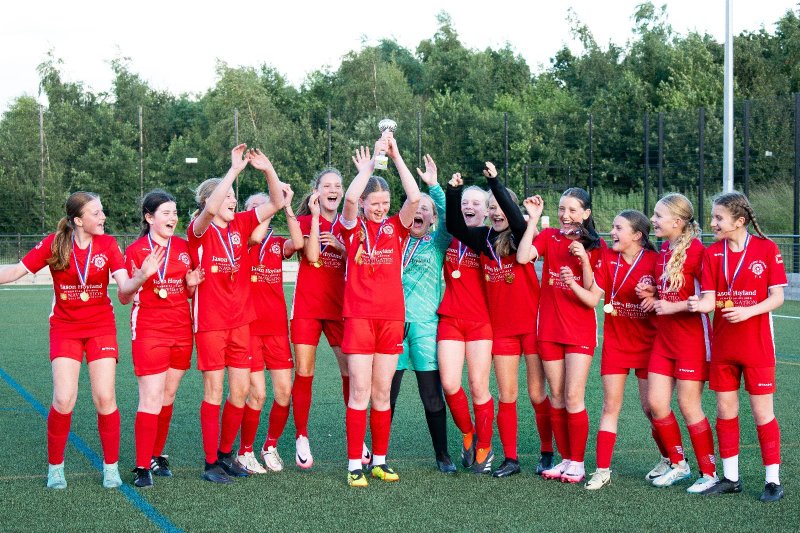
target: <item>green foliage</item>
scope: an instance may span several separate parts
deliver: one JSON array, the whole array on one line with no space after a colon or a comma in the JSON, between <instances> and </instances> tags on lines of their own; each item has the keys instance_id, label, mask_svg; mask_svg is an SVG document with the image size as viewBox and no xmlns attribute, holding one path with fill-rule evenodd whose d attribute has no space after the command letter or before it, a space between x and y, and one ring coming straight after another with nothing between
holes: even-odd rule
<instances>
[{"instance_id":1,"label":"green foliage","mask_svg":"<svg viewBox=\"0 0 800 533\"><path fill-rule=\"evenodd\" d=\"M40 149L37 101L21 96L0 119L0 186L7 192L0 232L39 232L51 230L62 215L63 201L72 190L87 189L100 193L109 214L109 228L122 233L138 227L140 193L161 186L177 196L183 224L194 207L194 188L205 178L222 175L229 166L229 152L236 140L261 149L272 159L281 178L294 186L299 200L316 171L330 164L352 177L352 150L375 144L378 120L389 116L398 122L397 141L409 167L419 166L422 153L431 153L439 165L441 182L460 171L469 182L484 183L479 174L485 160L495 161L509 186L522 193L527 179L528 192L558 191L565 185L588 186L590 177L598 195L605 195L610 210L620 198L644 198L643 120L650 113L650 198L656 187L657 112L664 113L664 188L696 195L700 154L698 150L698 108L706 108L705 175L710 184L719 182L722 132L721 108L723 47L705 34L677 35L668 22L666 9L645 1L633 12L633 38L626 43L598 45L588 25L569 12L570 31L582 49L561 48L552 59L550 68L535 74L509 43L498 49L473 50L464 46L449 14L439 13L437 31L411 51L389 38L346 54L337 69L312 71L299 89L290 85L284 76L269 65L235 67L218 63L216 84L198 96L174 95L153 89L134 70L130 59L122 56L109 61L114 80L108 93L93 93L78 82L65 81L62 63L51 50L38 68L44 106L44 147ZM800 91L800 20L797 10L788 10L771 34L763 29L744 32L735 39L736 95L752 99L750 130L750 172L754 187L788 180L794 155L790 93ZM240 200L264 187L261 175L248 169L236 185ZM387 173L397 194L403 194L393 169ZM736 147L742 147L743 133L740 122L736 128ZM197 158L198 164L185 164L187 157Z\"/></svg>"}]
</instances>

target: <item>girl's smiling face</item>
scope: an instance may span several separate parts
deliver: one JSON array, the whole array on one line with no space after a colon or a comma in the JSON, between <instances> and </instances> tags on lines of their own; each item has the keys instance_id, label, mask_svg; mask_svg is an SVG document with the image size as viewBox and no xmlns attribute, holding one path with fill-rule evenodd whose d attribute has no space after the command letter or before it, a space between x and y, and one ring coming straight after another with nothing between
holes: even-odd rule
<instances>
[{"instance_id":1,"label":"girl's smiling face","mask_svg":"<svg viewBox=\"0 0 800 533\"><path fill-rule=\"evenodd\" d=\"M685 221L679 217L674 216L666 206L660 201L655 205L653 217L650 219L653 225L653 229L656 237L671 240L681 234L685 225Z\"/></svg>"},{"instance_id":2,"label":"girl's smiling face","mask_svg":"<svg viewBox=\"0 0 800 533\"><path fill-rule=\"evenodd\" d=\"M643 237L641 232L634 231L629 220L622 216L618 216L614 219L610 233L612 240L612 250L619 252L624 252L632 246L639 245Z\"/></svg>"},{"instance_id":3,"label":"girl's smiling face","mask_svg":"<svg viewBox=\"0 0 800 533\"><path fill-rule=\"evenodd\" d=\"M744 217L734 218L729 209L721 205L715 204L712 206L710 226L714 234L715 240L722 240L731 235L738 230L745 226L745 222Z\"/></svg>"},{"instance_id":4,"label":"girl's smiling face","mask_svg":"<svg viewBox=\"0 0 800 533\"><path fill-rule=\"evenodd\" d=\"M175 228L178 221L178 214L175 202L168 201L163 203L151 214L149 213L145 214L145 219L150 225L151 232L165 239L167 239L174 235Z\"/></svg>"},{"instance_id":5,"label":"girl's smiling face","mask_svg":"<svg viewBox=\"0 0 800 533\"><path fill-rule=\"evenodd\" d=\"M390 207L390 191L376 191L368 194L364 199L360 200L362 210L366 219L375 222L381 222L388 214Z\"/></svg>"},{"instance_id":6,"label":"girl's smiling face","mask_svg":"<svg viewBox=\"0 0 800 533\"><path fill-rule=\"evenodd\" d=\"M484 225L487 214L487 203L485 193L475 189L468 189L463 194L461 200L461 211L464 218L465 222L468 227L478 227Z\"/></svg>"},{"instance_id":7,"label":"girl's smiling face","mask_svg":"<svg viewBox=\"0 0 800 533\"><path fill-rule=\"evenodd\" d=\"M562 196L559 201L558 216L562 231L567 232L573 231L582 225L585 220L591 215L591 210L584 208L580 200L572 196Z\"/></svg>"},{"instance_id":8,"label":"girl's smiling face","mask_svg":"<svg viewBox=\"0 0 800 533\"><path fill-rule=\"evenodd\" d=\"M76 217L74 220L75 225L81 228L86 234L94 236L104 234L104 225L106 217L103 211L103 206L98 198L84 204L80 217Z\"/></svg>"}]
</instances>

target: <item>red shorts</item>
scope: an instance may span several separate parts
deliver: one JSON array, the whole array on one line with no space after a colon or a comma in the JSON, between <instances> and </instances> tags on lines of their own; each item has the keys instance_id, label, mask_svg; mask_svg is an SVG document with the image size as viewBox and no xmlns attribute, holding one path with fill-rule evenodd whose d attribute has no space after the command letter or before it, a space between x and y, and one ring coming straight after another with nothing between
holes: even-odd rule
<instances>
[{"instance_id":1,"label":"red shorts","mask_svg":"<svg viewBox=\"0 0 800 533\"><path fill-rule=\"evenodd\" d=\"M583 354L593 356L594 354L594 347L582 345L573 345L548 341L538 340L538 350L539 356L542 361L555 361L564 360L566 354L571 353Z\"/></svg>"},{"instance_id":2,"label":"red shorts","mask_svg":"<svg viewBox=\"0 0 800 533\"><path fill-rule=\"evenodd\" d=\"M709 375L710 373L709 385L711 390L718 392L738 391L740 386L742 374L744 375L745 389L752 395L772 394L776 391L775 378L776 366L762 367L752 367L733 364L715 363L711 362Z\"/></svg>"},{"instance_id":3,"label":"red shorts","mask_svg":"<svg viewBox=\"0 0 800 533\"><path fill-rule=\"evenodd\" d=\"M86 353L86 362L90 363L96 360L106 358L112 358L118 361L118 348L116 335L103 335L86 338L64 338L55 333L51 329L50 336L50 360L52 361L59 357L66 357L81 362L83 361L83 354Z\"/></svg>"},{"instance_id":4,"label":"red shorts","mask_svg":"<svg viewBox=\"0 0 800 533\"><path fill-rule=\"evenodd\" d=\"M655 352L650 357L648 368L648 372L672 377L676 379L691 381L706 381L708 377L709 363L703 360L681 360L673 359Z\"/></svg>"},{"instance_id":5,"label":"red shorts","mask_svg":"<svg viewBox=\"0 0 800 533\"><path fill-rule=\"evenodd\" d=\"M191 339L153 339L137 339L132 341L132 357L135 375L140 376L158 374L165 372L170 368L181 370L188 370L190 366L193 347Z\"/></svg>"},{"instance_id":6,"label":"red shorts","mask_svg":"<svg viewBox=\"0 0 800 533\"><path fill-rule=\"evenodd\" d=\"M401 354L403 350L404 322L393 320L350 318L344 318L344 332L341 349L344 354Z\"/></svg>"},{"instance_id":7,"label":"red shorts","mask_svg":"<svg viewBox=\"0 0 800 533\"><path fill-rule=\"evenodd\" d=\"M538 350L537 337L535 333L528 333L505 337L493 338L492 355L505 356L519 356L525 354L537 354Z\"/></svg>"},{"instance_id":8,"label":"red shorts","mask_svg":"<svg viewBox=\"0 0 800 533\"><path fill-rule=\"evenodd\" d=\"M437 341L448 340L466 342L484 340L492 340L493 337L490 323L466 320L458 318L446 316L440 316L437 331Z\"/></svg>"},{"instance_id":9,"label":"red shorts","mask_svg":"<svg viewBox=\"0 0 800 533\"><path fill-rule=\"evenodd\" d=\"M268 370L289 369L293 368L293 361L288 336L284 334L282 335L265 335L257 336L251 335L250 340L251 365L250 368L251 372L256 372L263 371L265 367Z\"/></svg>"},{"instance_id":10,"label":"red shorts","mask_svg":"<svg viewBox=\"0 0 800 533\"><path fill-rule=\"evenodd\" d=\"M344 320L330 320L307 318L296 318L291 320L291 335L292 343L317 346L320 339L321 333L324 333L330 347L341 347L344 330Z\"/></svg>"},{"instance_id":11,"label":"red shorts","mask_svg":"<svg viewBox=\"0 0 800 533\"><path fill-rule=\"evenodd\" d=\"M217 370L229 367L250 369L251 359L249 350L250 346L249 323L235 328L200 332L195 334L195 340L197 348L197 355L198 369L202 371Z\"/></svg>"},{"instance_id":12,"label":"red shorts","mask_svg":"<svg viewBox=\"0 0 800 533\"><path fill-rule=\"evenodd\" d=\"M601 362L601 368L600 375L628 375L630 370L633 369L636 377L640 379L647 379L648 375L648 368L644 367L639 368L635 368L607 363L603 359Z\"/></svg>"}]
</instances>

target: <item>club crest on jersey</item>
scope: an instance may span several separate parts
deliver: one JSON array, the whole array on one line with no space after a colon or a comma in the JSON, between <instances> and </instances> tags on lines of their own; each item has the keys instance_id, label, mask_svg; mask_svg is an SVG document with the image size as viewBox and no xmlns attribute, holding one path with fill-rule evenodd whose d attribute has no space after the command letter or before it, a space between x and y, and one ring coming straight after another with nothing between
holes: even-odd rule
<instances>
[{"instance_id":1,"label":"club crest on jersey","mask_svg":"<svg viewBox=\"0 0 800 533\"><path fill-rule=\"evenodd\" d=\"M760 277L763 275L766 270L766 264L761 260L755 260L749 265L749 269L755 276Z\"/></svg>"},{"instance_id":2,"label":"club crest on jersey","mask_svg":"<svg viewBox=\"0 0 800 533\"><path fill-rule=\"evenodd\" d=\"M178 258L186 267L190 266L191 262L189 255L185 252L182 252L178 257Z\"/></svg>"},{"instance_id":3,"label":"club crest on jersey","mask_svg":"<svg viewBox=\"0 0 800 533\"><path fill-rule=\"evenodd\" d=\"M657 286L655 278L651 275L644 275L639 279L639 283L652 286Z\"/></svg>"},{"instance_id":4,"label":"club crest on jersey","mask_svg":"<svg viewBox=\"0 0 800 533\"><path fill-rule=\"evenodd\" d=\"M387 224L385 225L384 226L382 232L386 234L387 235L393 235L394 229L392 225L391 224Z\"/></svg>"},{"instance_id":5,"label":"club crest on jersey","mask_svg":"<svg viewBox=\"0 0 800 533\"><path fill-rule=\"evenodd\" d=\"M105 254L100 254L93 257L91 263L98 269L102 269L105 265L107 261L107 258Z\"/></svg>"},{"instance_id":6,"label":"club crest on jersey","mask_svg":"<svg viewBox=\"0 0 800 533\"><path fill-rule=\"evenodd\" d=\"M240 232L233 232L231 235L231 242L232 242L234 246L239 246L241 243L241 237L239 233Z\"/></svg>"},{"instance_id":7,"label":"club crest on jersey","mask_svg":"<svg viewBox=\"0 0 800 533\"><path fill-rule=\"evenodd\" d=\"M279 254L280 252L280 247L278 243L274 243L271 247L270 249L273 254Z\"/></svg>"}]
</instances>

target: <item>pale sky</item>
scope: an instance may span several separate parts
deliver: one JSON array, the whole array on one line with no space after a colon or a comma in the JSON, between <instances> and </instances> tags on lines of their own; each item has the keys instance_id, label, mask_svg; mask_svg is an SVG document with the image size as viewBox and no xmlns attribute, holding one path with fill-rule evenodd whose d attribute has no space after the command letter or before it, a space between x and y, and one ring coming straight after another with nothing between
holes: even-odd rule
<instances>
[{"instance_id":1,"label":"pale sky","mask_svg":"<svg viewBox=\"0 0 800 533\"><path fill-rule=\"evenodd\" d=\"M123 3L92 0L66 1L42 0L30 5L20 2L3 3L0 43L0 111L6 111L13 98L24 94L37 96L38 86L36 68L50 48L64 61L62 71L68 81L81 81L93 92L109 91L112 78L109 60L121 56L131 57L131 68L154 88L179 93L203 93L215 84L215 60L220 59L233 66L270 64L298 87L309 73L327 66L335 69L348 51L360 49L362 42L373 44L382 38L392 38L413 52L420 41L433 36L437 27L436 14L445 9L450 15L463 44L473 49L500 48L508 41L536 73L550 66L549 60L564 43L579 51L569 32L567 13L571 6L604 48L609 41L622 45L631 37L632 15L639 0L554 0L547 2L496 0L481 2L442 0L406 0L398 2L292 1L216 4L214 8L200 2L143 0ZM694 30L712 34L720 43L724 38L725 0L663 0L652 2L657 6L667 3L668 21L679 34ZM732 0L734 35L745 29L774 31L774 23L789 9L798 9L796 0Z\"/></svg>"}]
</instances>

